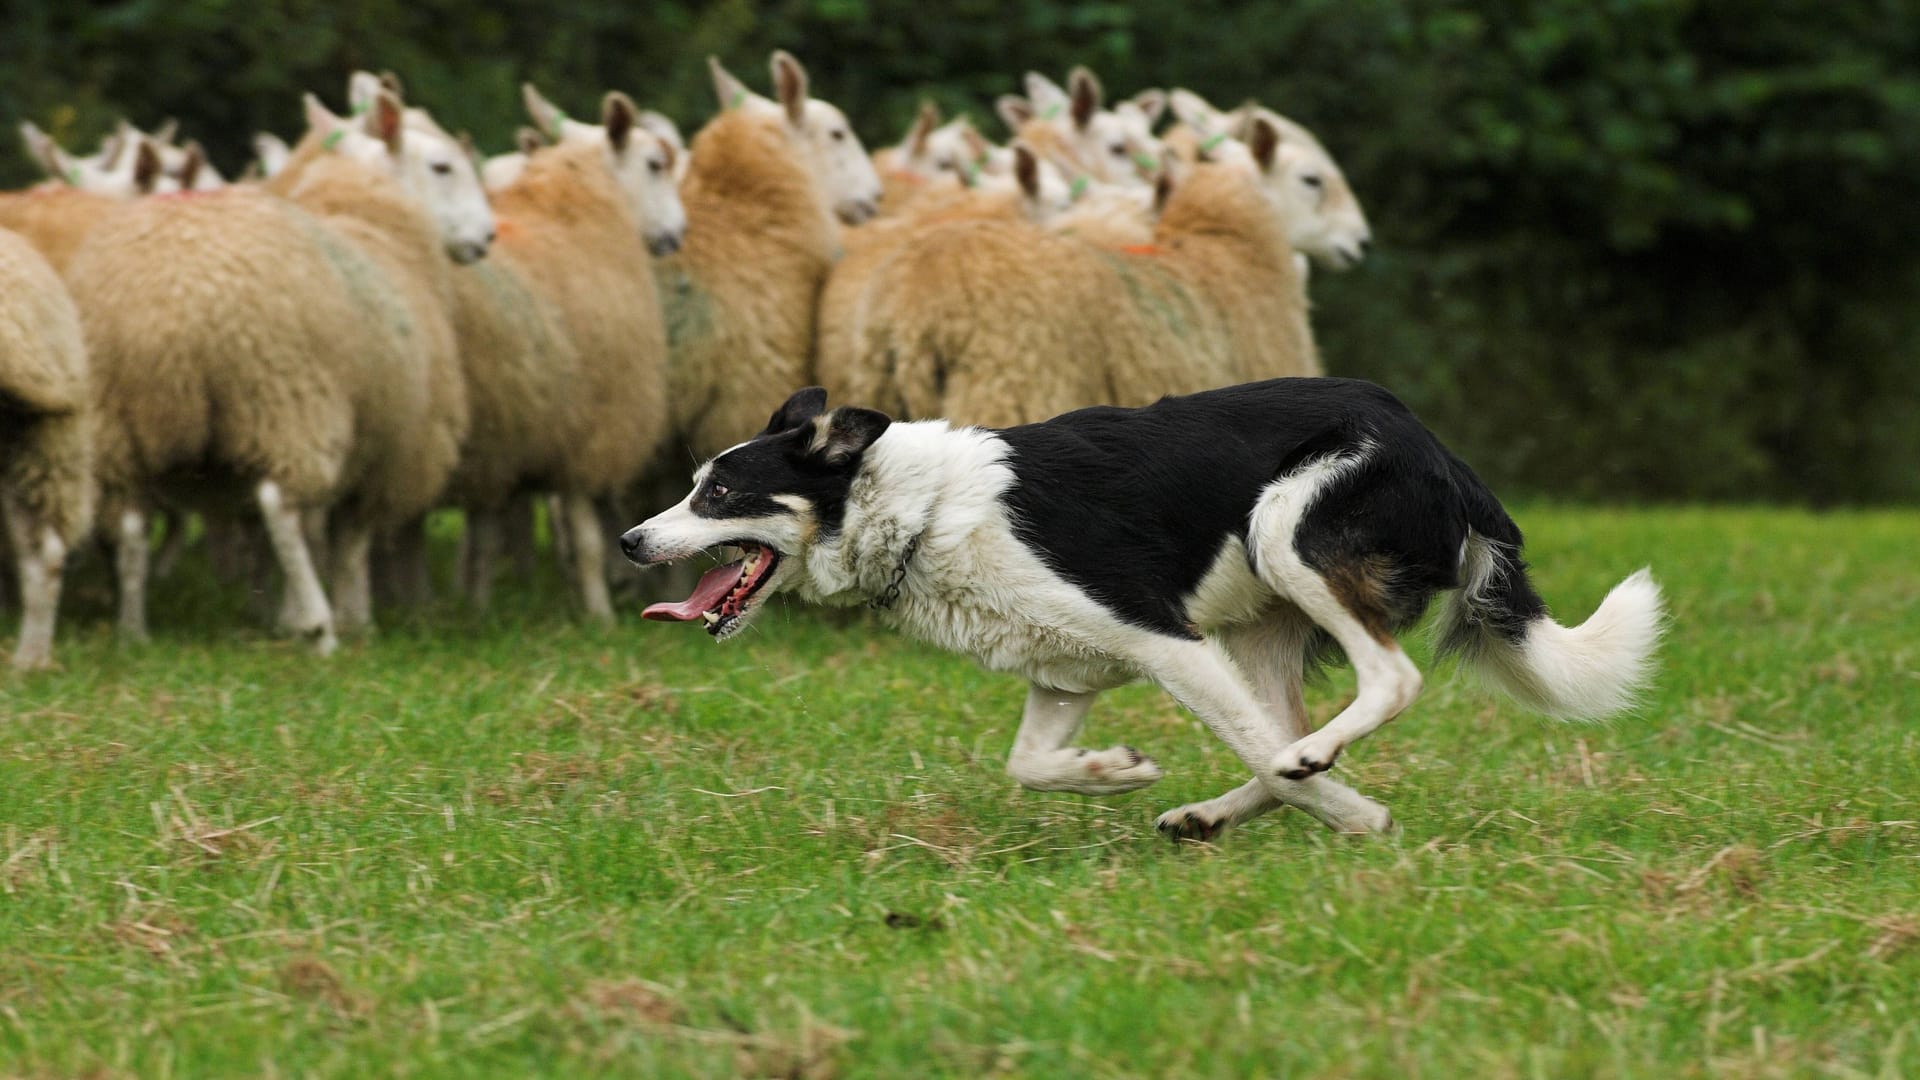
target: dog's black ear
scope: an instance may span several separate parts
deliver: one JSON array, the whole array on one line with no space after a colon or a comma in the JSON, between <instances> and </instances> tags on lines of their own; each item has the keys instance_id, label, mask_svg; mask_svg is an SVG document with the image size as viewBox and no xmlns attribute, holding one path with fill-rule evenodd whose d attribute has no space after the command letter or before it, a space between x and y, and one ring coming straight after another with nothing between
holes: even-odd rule
<instances>
[{"instance_id":1,"label":"dog's black ear","mask_svg":"<svg viewBox=\"0 0 1920 1080\"><path fill-rule=\"evenodd\" d=\"M778 434L801 427L826 411L827 391L818 386L805 388L795 392L780 408L773 413L763 435Z\"/></svg>"},{"instance_id":2,"label":"dog's black ear","mask_svg":"<svg viewBox=\"0 0 1920 1080\"><path fill-rule=\"evenodd\" d=\"M818 431L810 450L831 465L841 465L856 459L881 436L892 423L890 416L876 410L851 406L838 408L816 423Z\"/></svg>"}]
</instances>

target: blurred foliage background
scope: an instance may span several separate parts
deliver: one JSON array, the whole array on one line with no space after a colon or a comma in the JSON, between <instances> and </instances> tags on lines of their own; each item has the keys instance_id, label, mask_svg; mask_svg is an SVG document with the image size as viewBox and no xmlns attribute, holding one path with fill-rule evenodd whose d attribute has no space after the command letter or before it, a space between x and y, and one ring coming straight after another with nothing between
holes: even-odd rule
<instances>
[{"instance_id":1,"label":"blurred foliage background","mask_svg":"<svg viewBox=\"0 0 1920 1080\"><path fill-rule=\"evenodd\" d=\"M1330 371L1386 382L1503 490L1574 497L1834 502L1911 501L1920 495L1920 401L1911 372L1920 344L1920 12L1913 0L1322 0L1087 3L877 0L470 2L463 0L5 0L0 23L0 119L32 118L73 147L89 148L120 114L148 127L171 115L233 176L256 128L297 136L299 91L313 89L339 108L348 70L391 67L407 79L410 98L499 151L522 119L515 87L528 78L576 113L617 87L692 129L714 110L703 57L713 53L762 88L768 51L785 46L809 64L817 94L845 108L871 147L897 140L922 96L1000 133L990 105L1031 67L1061 79L1072 63L1090 64L1113 94L1184 85L1226 106L1253 96L1316 129L1346 168L1374 223L1376 256L1355 272L1314 276L1317 326ZM13 138L0 154L0 181L16 187L36 178Z\"/></svg>"}]
</instances>

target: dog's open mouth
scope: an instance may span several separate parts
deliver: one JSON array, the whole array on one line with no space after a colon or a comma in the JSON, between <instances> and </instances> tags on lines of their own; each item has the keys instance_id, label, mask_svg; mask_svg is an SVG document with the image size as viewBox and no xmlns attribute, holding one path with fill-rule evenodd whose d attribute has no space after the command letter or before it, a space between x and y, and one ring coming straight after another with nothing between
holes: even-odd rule
<instances>
[{"instance_id":1,"label":"dog's open mouth","mask_svg":"<svg viewBox=\"0 0 1920 1080\"><path fill-rule=\"evenodd\" d=\"M642 618L661 621L704 621L709 635L723 637L739 624L759 590L770 581L781 557L773 548L751 541L741 541L720 546L740 549L745 556L717 567L703 575L690 596L683 601L654 603L643 610Z\"/></svg>"}]
</instances>

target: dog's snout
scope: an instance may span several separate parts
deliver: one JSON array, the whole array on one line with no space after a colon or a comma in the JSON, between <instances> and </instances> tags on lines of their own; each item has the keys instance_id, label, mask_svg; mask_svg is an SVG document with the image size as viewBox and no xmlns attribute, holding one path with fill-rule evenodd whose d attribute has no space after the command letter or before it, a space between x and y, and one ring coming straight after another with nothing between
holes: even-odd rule
<instances>
[{"instance_id":1,"label":"dog's snout","mask_svg":"<svg viewBox=\"0 0 1920 1080\"><path fill-rule=\"evenodd\" d=\"M636 526L622 534L619 541L622 552L632 562L639 565L644 565L645 543L644 533L641 527Z\"/></svg>"}]
</instances>

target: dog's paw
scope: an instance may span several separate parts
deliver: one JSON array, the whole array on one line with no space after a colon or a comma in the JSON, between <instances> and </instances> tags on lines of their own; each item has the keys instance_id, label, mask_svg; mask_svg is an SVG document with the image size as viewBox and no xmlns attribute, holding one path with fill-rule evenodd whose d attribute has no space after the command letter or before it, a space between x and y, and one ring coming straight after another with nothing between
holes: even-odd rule
<instances>
[{"instance_id":1,"label":"dog's paw","mask_svg":"<svg viewBox=\"0 0 1920 1080\"><path fill-rule=\"evenodd\" d=\"M1319 738L1315 734L1299 740L1282 750L1274 759L1271 766L1274 773L1287 779L1300 780L1328 770L1334 764L1339 752L1339 747Z\"/></svg>"},{"instance_id":2,"label":"dog's paw","mask_svg":"<svg viewBox=\"0 0 1920 1080\"><path fill-rule=\"evenodd\" d=\"M1154 824L1157 830L1176 844L1182 841L1210 842L1225 832L1228 826L1226 821L1212 816L1203 809L1204 804L1191 804L1161 814Z\"/></svg>"},{"instance_id":3,"label":"dog's paw","mask_svg":"<svg viewBox=\"0 0 1920 1080\"><path fill-rule=\"evenodd\" d=\"M1154 760L1127 745L1099 751L1088 751L1077 757L1075 764L1082 775L1082 784L1077 789L1086 794L1106 795L1123 793L1142 789L1160 780L1164 773Z\"/></svg>"}]
</instances>

